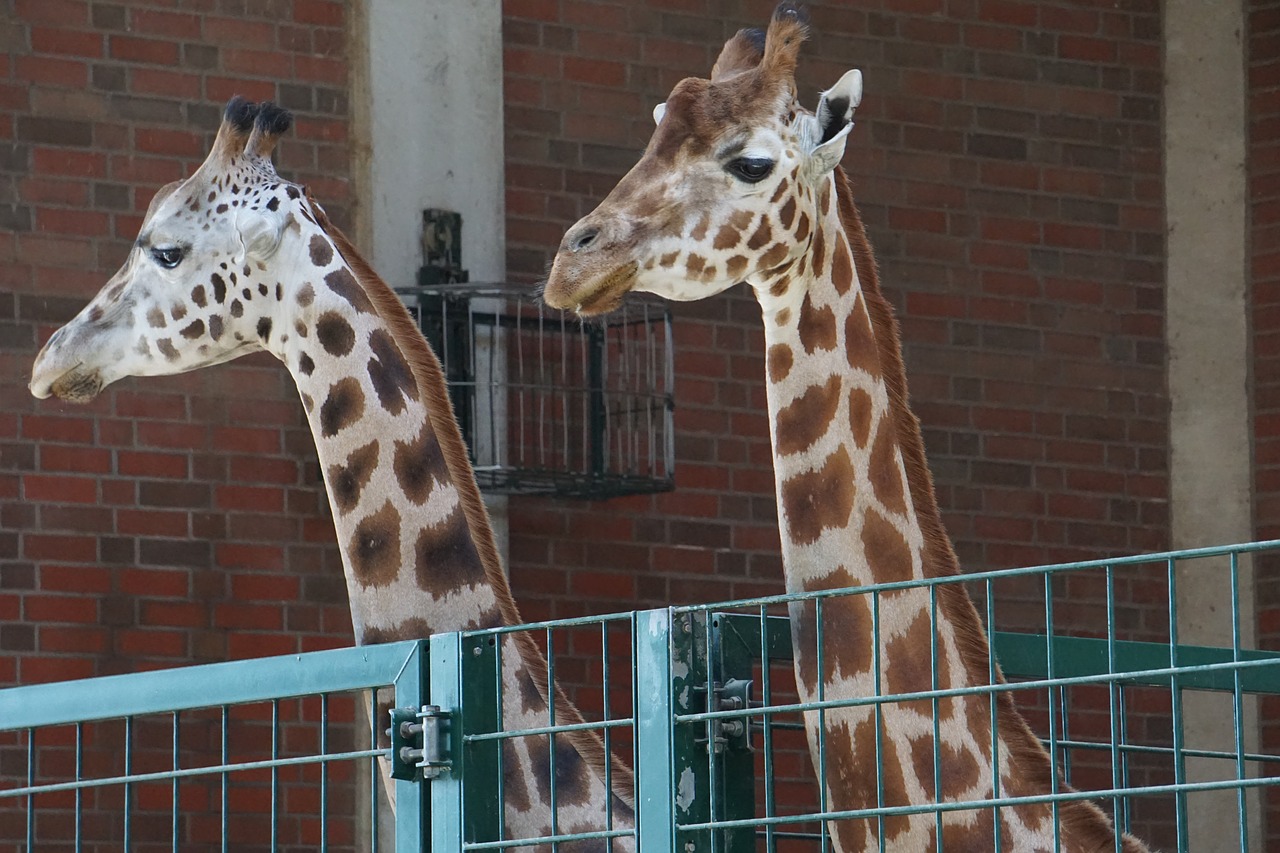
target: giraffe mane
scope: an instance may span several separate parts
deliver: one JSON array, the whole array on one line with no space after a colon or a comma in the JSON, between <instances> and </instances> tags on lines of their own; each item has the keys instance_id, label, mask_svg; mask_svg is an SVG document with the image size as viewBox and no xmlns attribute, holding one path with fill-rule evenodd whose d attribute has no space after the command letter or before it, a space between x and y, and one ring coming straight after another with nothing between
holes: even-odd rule
<instances>
[{"instance_id":1,"label":"giraffe mane","mask_svg":"<svg viewBox=\"0 0 1280 853\"><path fill-rule=\"evenodd\" d=\"M854 255L855 268L871 320L895 428L912 500L925 538L924 577L949 577L961 574L958 558L942 523L917 417L908 406L908 393L895 313L880 289L877 265L843 167L835 168L836 193L841 220ZM955 624L959 654L971 684L986 683L991 652L976 607L962 585L952 583L938 586L939 606ZM1041 790L1051 790L1053 773L1050 757L1015 706L1011 691L995 693L998 729L1010 746L1010 762L1027 773L1028 780ZM1106 849L1115 841L1111 823L1102 810L1089 800L1059 802L1060 821L1066 830L1080 839L1087 849ZM994 683L1006 683L997 664ZM1068 785L1059 784L1059 791L1073 790Z\"/></svg>"},{"instance_id":2,"label":"giraffe mane","mask_svg":"<svg viewBox=\"0 0 1280 853\"><path fill-rule=\"evenodd\" d=\"M308 191L305 196L316 222L335 245L379 315L387 325L410 366L459 497L488 582L492 586L505 625L522 624L495 542L490 521L472 470L469 455L455 418L439 359L426 342L401 299L374 270L340 229L333 224ZM606 753L601 737L593 730L578 730L558 735L568 740L586 760L599 770L610 760L613 767L613 788L610 793L618 796L630 807L634 807L634 784L631 770L615 757ZM549 681L547 663L540 649L526 631L513 635L533 681L546 702ZM557 683L555 709L559 724L579 724L586 720Z\"/></svg>"}]
</instances>

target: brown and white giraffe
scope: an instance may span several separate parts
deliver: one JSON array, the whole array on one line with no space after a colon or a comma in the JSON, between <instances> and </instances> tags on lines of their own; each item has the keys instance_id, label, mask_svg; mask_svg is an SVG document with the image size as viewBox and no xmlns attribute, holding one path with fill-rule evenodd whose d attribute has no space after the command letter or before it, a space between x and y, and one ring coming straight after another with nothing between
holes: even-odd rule
<instances>
[{"instance_id":1,"label":"brown and white giraffe","mask_svg":"<svg viewBox=\"0 0 1280 853\"><path fill-rule=\"evenodd\" d=\"M357 644L419 638L438 632L520 624L461 435L450 406L440 366L402 304L302 188L277 176L270 153L292 119L285 110L236 98L229 103L209 157L192 177L163 187L152 201L133 249L121 269L74 319L54 333L35 361L30 386L33 395L85 402L122 377L176 374L265 349L285 364L297 385L321 461L342 556ZM614 829L633 825L630 771L614 767L612 797L603 784L606 754L594 732L555 737L559 833L605 830L608 808ZM507 838L535 838L551 834L549 741L544 737L507 740L504 753ZM503 634L503 724L508 731L546 726L548 677L545 661L527 634ZM582 722L562 693L556 697L557 723ZM560 845L565 851L604 851L605 840ZM631 850L631 839L617 838L613 849Z\"/></svg>"},{"instance_id":2,"label":"brown and white giraffe","mask_svg":"<svg viewBox=\"0 0 1280 853\"><path fill-rule=\"evenodd\" d=\"M596 209L566 232L544 292L549 304L591 315L612 309L627 291L646 291L677 300L703 299L746 280L762 308L767 348L767 393L787 591L827 590L955 575L959 565L940 519L916 417L910 411L895 319L879 288L875 263L840 163L862 87L860 72L850 71L822 96L815 114L797 105L793 70L808 29L799 11L785 3L776 11L766 34L744 30L727 43L708 79L685 79L654 112L657 128L639 162ZM836 811L1047 794L1054 788L1049 757L1018 713L1008 692L996 693L998 787L993 772L990 694L940 699L936 754L931 701L884 703L879 731L870 705L806 713L806 727L815 765L825 768L826 808ZM935 629L928 590L918 587L880 594L876 649L871 595L826 598L820 672L814 604L791 607L800 698L834 700L922 691L943 690L988 684L989 651L977 612L960 584L938 586ZM1035 804L1001 808L998 829L991 809L942 811L940 844L935 813L833 822L830 828L837 850L992 851L998 831L1004 851L1055 851L1052 807ZM1106 814L1089 802L1059 804L1062 851L1115 850L1115 831ZM1126 853L1145 850L1139 841L1121 836ZM818 732L825 725L826 755L818 760Z\"/></svg>"}]
</instances>

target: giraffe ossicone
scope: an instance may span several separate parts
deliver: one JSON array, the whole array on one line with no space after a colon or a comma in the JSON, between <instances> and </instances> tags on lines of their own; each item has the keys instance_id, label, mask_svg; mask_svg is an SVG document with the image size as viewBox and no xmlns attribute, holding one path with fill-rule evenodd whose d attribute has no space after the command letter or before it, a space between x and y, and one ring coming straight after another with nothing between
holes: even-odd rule
<instances>
[{"instance_id":1,"label":"giraffe ossicone","mask_svg":"<svg viewBox=\"0 0 1280 853\"><path fill-rule=\"evenodd\" d=\"M122 377L179 374L264 349L280 360L294 378L316 444L340 545L356 641L361 644L424 637L429 634L520 623L437 360L403 305L302 187L278 177L270 154L292 119L284 109L235 98L228 104L210 155L192 176L161 188L150 205L136 241L121 269L78 315L53 334L35 360L30 385L33 395L85 403ZM625 829L634 825L630 772L615 762L608 792L604 769L611 760L595 732L578 731L554 736L554 750L544 735L503 741L507 839L542 837L551 833ZM545 726L552 689L557 723L582 723L582 717L548 678L546 662L528 634L502 633L502 726L514 732ZM560 846L576 853L600 853L609 842L599 839ZM550 773L556 774L556 821L552 820ZM620 836L612 849L632 850L633 840Z\"/></svg>"},{"instance_id":2,"label":"giraffe ossicone","mask_svg":"<svg viewBox=\"0 0 1280 853\"><path fill-rule=\"evenodd\" d=\"M791 3L777 9L766 34L744 29L725 45L708 79L685 79L655 114L658 124L639 162L592 213L567 230L543 291L550 306L592 314L609 311L631 290L682 300L707 298L745 280L761 305L766 345L766 381L785 578L788 591L838 591L880 583L922 581L958 574L958 560L942 525L917 420L909 408L896 319L878 284L876 266L840 162L862 92L861 74L850 70L808 112L797 103L794 69L808 26ZM811 600L791 606L797 685L803 702L978 688L956 695L931 700L837 707L804 715L810 748L826 796L824 808L839 811L1037 796L1068 790L1006 691L988 692L990 654L979 616L963 587L955 583L871 593L836 594L823 600L824 633L817 630L817 607ZM1000 807L963 809L830 822L830 835L839 853L878 849L989 852L998 838L1005 850L1082 852L1116 848L1141 853L1142 843L1117 831L1105 813L1085 800Z\"/></svg>"}]
</instances>

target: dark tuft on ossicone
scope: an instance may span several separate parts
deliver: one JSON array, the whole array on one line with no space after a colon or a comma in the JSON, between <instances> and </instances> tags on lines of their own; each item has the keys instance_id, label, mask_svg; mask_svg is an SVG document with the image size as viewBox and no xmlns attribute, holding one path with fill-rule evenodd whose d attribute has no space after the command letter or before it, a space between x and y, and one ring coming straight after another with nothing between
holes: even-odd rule
<instances>
[{"instance_id":1,"label":"dark tuft on ossicone","mask_svg":"<svg viewBox=\"0 0 1280 853\"><path fill-rule=\"evenodd\" d=\"M239 95L235 95L229 100L224 111L224 119L233 125L241 132L248 133L252 128L259 112L259 106Z\"/></svg>"},{"instance_id":2,"label":"dark tuft on ossicone","mask_svg":"<svg viewBox=\"0 0 1280 853\"><path fill-rule=\"evenodd\" d=\"M743 28L739 34L746 38L749 42L759 53L763 53L766 41L766 31L761 28Z\"/></svg>"},{"instance_id":3,"label":"dark tuft on ossicone","mask_svg":"<svg viewBox=\"0 0 1280 853\"><path fill-rule=\"evenodd\" d=\"M793 19L803 25L808 25L810 18L807 8L797 4L788 0L783 1L775 9L773 16L773 20L781 20L789 18Z\"/></svg>"},{"instance_id":4,"label":"dark tuft on ossicone","mask_svg":"<svg viewBox=\"0 0 1280 853\"><path fill-rule=\"evenodd\" d=\"M259 106L256 118L256 125L259 132L264 134L275 135L284 134L291 126L293 118L291 112L271 102L262 102Z\"/></svg>"}]
</instances>

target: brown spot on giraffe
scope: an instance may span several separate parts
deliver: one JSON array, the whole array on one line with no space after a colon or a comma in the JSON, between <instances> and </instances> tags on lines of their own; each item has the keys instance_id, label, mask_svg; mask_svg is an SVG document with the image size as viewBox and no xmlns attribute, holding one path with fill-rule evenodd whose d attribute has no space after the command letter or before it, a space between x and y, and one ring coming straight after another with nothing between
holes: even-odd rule
<instances>
[{"instance_id":1,"label":"brown spot on giraffe","mask_svg":"<svg viewBox=\"0 0 1280 853\"><path fill-rule=\"evenodd\" d=\"M902 534L882 515L875 508L868 508L864 515L862 534L863 548L871 571L878 583L891 583L911 580L913 575L912 551Z\"/></svg>"},{"instance_id":2,"label":"brown spot on giraffe","mask_svg":"<svg viewBox=\"0 0 1280 853\"><path fill-rule=\"evenodd\" d=\"M787 242L780 242L775 244L761 256L759 263L760 270L771 270L779 266L787 257L790 251L791 247Z\"/></svg>"},{"instance_id":3,"label":"brown spot on giraffe","mask_svg":"<svg viewBox=\"0 0 1280 853\"><path fill-rule=\"evenodd\" d=\"M847 242L841 239L837 239L832 259L831 280L838 294L844 295L852 287L853 281L852 260Z\"/></svg>"},{"instance_id":4,"label":"brown spot on giraffe","mask_svg":"<svg viewBox=\"0 0 1280 853\"><path fill-rule=\"evenodd\" d=\"M298 363L300 372L305 375L309 376L313 373L315 366L314 362L306 352L300 354Z\"/></svg>"},{"instance_id":5,"label":"brown spot on giraffe","mask_svg":"<svg viewBox=\"0 0 1280 853\"><path fill-rule=\"evenodd\" d=\"M853 308L845 321L845 346L847 362L851 368L865 371L874 377L881 374L879 352L864 301L859 293Z\"/></svg>"},{"instance_id":6,"label":"brown spot on giraffe","mask_svg":"<svg viewBox=\"0 0 1280 853\"><path fill-rule=\"evenodd\" d=\"M414 503L420 505L426 501L434 487L434 482L446 482L450 477L439 442L429 422L425 422L414 440L410 442L396 441L393 456L393 469L402 492Z\"/></svg>"},{"instance_id":7,"label":"brown spot on giraffe","mask_svg":"<svg viewBox=\"0 0 1280 853\"><path fill-rule=\"evenodd\" d=\"M310 283L306 283L298 290L296 298L298 303L301 307L308 307L314 302L315 292L313 287Z\"/></svg>"},{"instance_id":8,"label":"brown spot on giraffe","mask_svg":"<svg viewBox=\"0 0 1280 853\"><path fill-rule=\"evenodd\" d=\"M205 331L205 324L201 319L196 319L181 330L180 334L185 338L190 339L195 339L204 335Z\"/></svg>"},{"instance_id":9,"label":"brown spot on giraffe","mask_svg":"<svg viewBox=\"0 0 1280 853\"><path fill-rule=\"evenodd\" d=\"M88 317L90 323L95 323L101 320L105 313L100 305L94 305L90 310Z\"/></svg>"},{"instance_id":10,"label":"brown spot on giraffe","mask_svg":"<svg viewBox=\"0 0 1280 853\"><path fill-rule=\"evenodd\" d=\"M311 263L316 266L322 268L326 267L333 261L333 253L331 245L322 235L316 234L311 237L309 244L309 252Z\"/></svg>"},{"instance_id":11,"label":"brown spot on giraffe","mask_svg":"<svg viewBox=\"0 0 1280 853\"><path fill-rule=\"evenodd\" d=\"M256 326L256 331L257 335L265 345L269 340L272 328L272 320L268 317L260 317Z\"/></svg>"},{"instance_id":12,"label":"brown spot on giraffe","mask_svg":"<svg viewBox=\"0 0 1280 853\"><path fill-rule=\"evenodd\" d=\"M520 758L514 740L503 740L502 748L503 791L507 807L519 812L526 812L531 805L525 775L521 770Z\"/></svg>"},{"instance_id":13,"label":"brown spot on giraffe","mask_svg":"<svg viewBox=\"0 0 1280 853\"><path fill-rule=\"evenodd\" d=\"M896 636L889 641L886 652L886 664L882 674L885 694L902 694L922 692L931 690L933 668L929 653L932 635L927 593L919 590L906 590L895 594L925 603L914 616L906 632ZM913 711L925 717L932 717L932 703L929 699L896 702L894 708Z\"/></svg>"},{"instance_id":14,"label":"brown spot on giraffe","mask_svg":"<svg viewBox=\"0 0 1280 853\"><path fill-rule=\"evenodd\" d=\"M783 274L774 283L770 285L769 291L771 295L778 297L784 295L790 286L791 278L790 274Z\"/></svg>"},{"instance_id":15,"label":"brown spot on giraffe","mask_svg":"<svg viewBox=\"0 0 1280 853\"><path fill-rule=\"evenodd\" d=\"M321 429L323 437L331 437L360 419L364 411L364 395L359 383L355 378L347 377L333 384L330 388L326 399L321 405L320 413Z\"/></svg>"},{"instance_id":16,"label":"brown spot on giraffe","mask_svg":"<svg viewBox=\"0 0 1280 853\"><path fill-rule=\"evenodd\" d=\"M360 520L357 524L349 548L353 572L357 581L365 586L383 586L394 581L399 573L400 563L400 539L401 517L389 498L378 511Z\"/></svg>"},{"instance_id":17,"label":"brown spot on giraffe","mask_svg":"<svg viewBox=\"0 0 1280 853\"><path fill-rule=\"evenodd\" d=\"M177 361L180 355L169 338L162 338L156 341L157 348L164 356L169 361Z\"/></svg>"},{"instance_id":18,"label":"brown spot on giraffe","mask_svg":"<svg viewBox=\"0 0 1280 853\"><path fill-rule=\"evenodd\" d=\"M733 248L741 241L741 229L736 227L731 223L726 223L719 228L713 241L713 249L721 251Z\"/></svg>"},{"instance_id":19,"label":"brown spot on giraffe","mask_svg":"<svg viewBox=\"0 0 1280 853\"><path fill-rule=\"evenodd\" d=\"M856 387L850 390L849 399L849 415L851 432L856 443L859 448L865 447L868 440L872 417L873 403L868 392L861 388Z\"/></svg>"},{"instance_id":20,"label":"brown spot on giraffe","mask_svg":"<svg viewBox=\"0 0 1280 853\"><path fill-rule=\"evenodd\" d=\"M887 416L880 421L870 455L868 475L876 497L889 512L902 514L907 510L903 480L903 468L899 461L893 420L891 416Z\"/></svg>"},{"instance_id":21,"label":"brown spot on giraffe","mask_svg":"<svg viewBox=\"0 0 1280 853\"><path fill-rule=\"evenodd\" d=\"M217 341L221 339L224 329L223 321L220 315L214 314L208 317L208 326L209 334L213 341Z\"/></svg>"},{"instance_id":22,"label":"brown spot on giraffe","mask_svg":"<svg viewBox=\"0 0 1280 853\"><path fill-rule=\"evenodd\" d=\"M462 509L459 505L451 514L435 526L422 529L415 545L415 576L419 587L425 590L457 589L484 581L484 572Z\"/></svg>"},{"instance_id":23,"label":"brown spot on giraffe","mask_svg":"<svg viewBox=\"0 0 1280 853\"><path fill-rule=\"evenodd\" d=\"M791 369L794 359L791 347L785 344L775 344L769 347L767 355L767 368L770 381L779 382L786 378Z\"/></svg>"},{"instance_id":24,"label":"brown spot on giraffe","mask_svg":"<svg viewBox=\"0 0 1280 853\"><path fill-rule=\"evenodd\" d=\"M663 268L668 268L673 267L680 254L680 251L674 251L662 255L659 260L659 266Z\"/></svg>"},{"instance_id":25,"label":"brown spot on giraffe","mask_svg":"<svg viewBox=\"0 0 1280 853\"><path fill-rule=\"evenodd\" d=\"M207 303L207 297L204 285L196 285L191 292L191 296L192 300L197 307L206 307Z\"/></svg>"},{"instance_id":26,"label":"brown spot on giraffe","mask_svg":"<svg viewBox=\"0 0 1280 853\"><path fill-rule=\"evenodd\" d=\"M867 593L826 597L821 603L824 645L823 652L823 682L829 684L839 677L850 677L872 671L872 654L873 616ZM803 685L810 695L817 695L817 651L817 601L796 602L790 609L793 622L793 639L797 652L797 671ZM842 565L823 578L804 580L803 585L804 592L857 587L859 582ZM849 638L860 638L857 642L848 642Z\"/></svg>"},{"instance_id":27,"label":"brown spot on giraffe","mask_svg":"<svg viewBox=\"0 0 1280 853\"><path fill-rule=\"evenodd\" d=\"M746 270L748 263L748 259L742 255L734 255L727 260L726 265L726 273L730 278L739 279Z\"/></svg>"},{"instance_id":28,"label":"brown spot on giraffe","mask_svg":"<svg viewBox=\"0 0 1280 853\"><path fill-rule=\"evenodd\" d=\"M788 532L794 544L805 545L816 541L824 529L846 527L855 502L854 469L846 449L842 447L831 454L819 469L795 475L781 485L781 502L788 526Z\"/></svg>"},{"instance_id":29,"label":"brown spot on giraffe","mask_svg":"<svg viewBox=\"0 0 1280 853\"><path fill-rule=\"evenodd\" d=\"M300 337L306 339L309 334L309 330L305 323L300 320L296 320L294 325L295 333Z\"/></svg>"},{"instance_id":30,"label":"brown spot on giraffe","mask_svg":"<svg viewBox=\"0 0 1280 853\"><path fill-rule=\"evenodd\" d=\"M802 242L807 239L810 229L810 219L807 213L801 212L794 233L794 238L796 242Z\"/></svg>"},{"instance_id":31,"label":"brown spot on giraffe","mask_svg":"<svg viewBox=\"0 0 1280 853\"><path fill-rule=\"evenodd\" d=\"M778 185L770 199L771 204L777 204L787 193L790 188L790 180L784 176L780 181Z\"/></svg>"},{"instance_id":32,"label":"brown spot on giraffe","mask_svg":"<svg viewBox=\"0 0 1280 853\"><path fill-rule=\"evenodd\" d=\"M404 397L417 400L419 395L416 378L396 343L388 332L382 329L377 329L371 334L369 343L373 356L369 361L367 368L373 386L383 407L394 415L404 410Z\"/></svg>"},{"instance_id":33,"label":"brown spot on giraffe","mask_svg":"<svg viewBox=\"0 0 1280 853\"><path fill-rule=\"evenodd\" d=\"M582 805L589 801L590 795L589 779L581 758L566 736L555 737L555 804L558 808L567 806ZM528 739L528 748L531 761L536 768L550 768L548 738L553 736L540 736ZM537 773L535 779L539 797L549 806L552 801L548 773Z\"/></svg>"},{"instance_id":34,"label":"brown spot on giraffe","mask_svg":"<svg viewBox=\"0 0 1280 853\"><path fill-rule=\"evenodd\" d=\"M213 273L210 278L210 282L213 288L214 301L219 304L224 303L226 296L227 289L226 284L222 276L217 273Z\"/></svg>"},{"instance_id":35,"label":"brown spot on giraffe","mask_svg":"<svg viewBox=\"0 0 1280 853\"><path fill-rule=\"evenodd\" d=\"M333 356L338 357L346 356L353 349L355 340L355 333L348 321L340 314L334 311L326 311L316 321L316 330L317 338L326 352Z\"/></svg>"},{"instance_id":36,"label":"brown spot on giraffe","mask_svg":"<svg viewBox=\"0 0 1280 853\"><path fill-rule=\"evenodd\" d=\"M238 318L243 316L244 311L242 303L237 299L232 299L228 309L233 318Z\"/></svg>"},{"instance_id":37,"label":"brown spot on giraffe","mask_svg":"<svg viewBox=\"0 0 1280 853\"><path fill-rule=\"evenodd\" d=\"M761 221L755 231L748 240L747 247L752 251L757 251L770 242L772 237L772 230L767 217L761 219Z\"/></svg>"},{"instance_id":38,"label":"brown spot on giraffe","mask_svg":"<svg viewBox=\"0 0 1280 853\"><path fill-rule=\"evenodd\" d=\"M806 352L811 355L818 350L833 350L836 346L836 324L834 312L830 307L824 306L818 309L813 305L811 295L807 293L801 306L797 331Z\"/></svg>"},{"instance_id":39,"label":"brown spot on giraffe","mask_svg":"<svg viewBox=\"0 0 1280 853\"><path fill-rule=\"evenodd\" d=\"M175 303L171 306L170 313L174 321L179 321L186 317L187 311L186 306L182 303Z\"/></svg>"},{"instance_id":40,"label":"brown spot on giraffe","mask_svg":"<svg viewBox=\"0 0 1280 853\"><path fill-rule=\"evenodd\" d=\"M841 397L842 381L840 375L832 375L824 384L812 386L786 406L779 410L776 421L776 452L781 456L802 452L808 449L828 431L832 419L837 412Z\"/></svg>"},{"instance_id":41,"label":"brown spot on giraffe","mask_svg":"<svg viewBox=\"0 0 1280 853\"><path fill-rule=\"evenodd\" d=\"M147 313L148 324L154 328L164 328L167 323L167 320L163 312L158 308L152 308Z\"/></svg>"},{"instance_id":42,"label":"brown spot on giraffe","mask_svg":"<svg viewBox=\"0 0 1280 853\"><path fill-rule=\"evenodd\" d=\"M707 234L710 224L710 214L704 211L689 236L693 242L700 242L704 240Z\"/></svg>"},{"instance_id":43,"label":"brown spot on giraffe","mask_svg":"<svg viewBox=\"0 0 1280 853\"><path fill-rule=\"evenodd\" d=\"M340 514L345 515L357 506L363 489L370 480L378 462L379 450L379 443L376 439L350 452L344 463L330 466L327 473L330 491Z\"/></svg>"},{"instance_id":44,"label":"brown spot on giraffe","mask_svg":"<svg viewBox=\"0 0 1280 853\"><path fill-rule=\"evenodd\" d=\"M427 637L435 632L431 625L424 619L417 617L412 617L391 628L379 628L365 627L361 644L369 645L419 639ZM379 745L385 749L390 744L386 739L384 730L379 735ZM386 709L380 708L380 713L385 714Z\"/></svg>"},{"instance_id":45,"label":"brown spot on giraffe","mask_svg":"<svg viewBox=\"0 0 1280 853\"><path fill-rule=\"evenodd\" d=\"M329 289L349 302L359 313L375 313L372 304L368 296L348 269L344 265L325 276L325 282Z\"/></svg>"},{"instance_id":46,"label":"brown spot on giraffe","mask_svg":"<svg viewBox=\"0 0 1280 853\"><path fill-rule=\"evenodd\" d=\"M690 277L697 277L701 275L706 263L706 259L695 253L691 253L686 259L685 265L687 273Z\"/></svg>"},{"instance_id":47,"label":"brown spot on giraffe","mask_svg":"<svg viewBox=\"0 0 1280 853\"><path fill-rule=\"evenodd\" d=\"M789 197L778 211L780 225L785 229L790 229L795 218L796 210L796 201L794 197Z\"/></svg>"},{"instance_id":48,"label":"brown spot on giraffe","mask_svg":"<svg viewBox=\"0 0 1280 853\"><path fill-rule=\"evenodd\" d=\"M790 308L781 308L775 316L775 323L780 326L785 326L789 324L791 320L791 316L792 312Z\"/></svg>"},{"instance_id":49,"label":"brown spot on giraffe","mask_svg":"<svg viewBox=\"0 0 1280 853\"><path fill-rule=\"evenodd\" d=\"M815 277L822 277L825 261L825 232L821 227L815 230L810 250L807 255L802 261L807 258L811 263L812 273Z\"/></svg>"}]
</instances>

